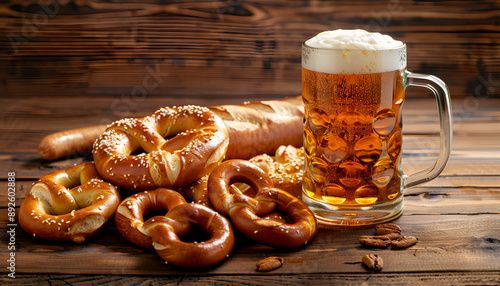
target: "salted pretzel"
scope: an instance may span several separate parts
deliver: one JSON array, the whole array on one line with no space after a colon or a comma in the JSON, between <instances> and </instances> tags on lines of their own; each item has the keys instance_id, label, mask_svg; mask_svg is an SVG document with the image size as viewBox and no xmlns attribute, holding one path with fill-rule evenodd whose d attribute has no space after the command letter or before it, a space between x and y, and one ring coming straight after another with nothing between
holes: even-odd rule
<instances>
[{"instance_id":1,"label":"salted pretzel","mask_svg":"<svg viewBox=\"0 0 500 286\"><path fill-rule=\"evenodd\" d=\"M294 248L302 246L312 239L317 234L317 222L312 212L301 200L282 190L274 188L268 177L263 170L248 161L242 160L229 160L222 163L211 172L208 181L208 193L213 206L220 212L229 216L235 227L241 232L252 239L260 243L279 248ZM240 182L250 185L255 192L254 198L242 194L239 189L231 185L236 182ZM292 223L286 223L263 216L277 209L291 219Z\"/></svg>"},{"instance_id":2,"label":"salted pretzel","mask_svg":"<svg viewBox=\"0 0 500 286\"><path fill-rule=\"evenodd\" d=\"M159 187L174 188L189 184L207 174L223 159L228 145L228 133L223 121L207 108L196 106L181 106L183 107L162 108L149 117L123 119L110 124L106 131L95 141L93 150L95 163L98 171L106 180L122 188L138 191L155 189Z\"/></svg>"},{"instance_id":3,"label":"salted pretzel","mask_svg":"<svg viewBox=\"0 0 500 286\"><path fill-rule=\"evenodd\" d=\"M187 203L183 197L178 193L172 190L164 188L159 188L152 191L144 191L133 195L123 200L120 204L116 211L115 218L116 226L122 236L131 242L139 246L146 248L153 248L151 237L148 229L144 228L144 215L150 213L160 211L165 211L166 213L176 206ZM182 235L186 233L190 230L191 226L188 222L181 222L173 220L168 221L178 234Z\"/></svg>"},{"instance_id":4,"label":"salted pretzel","mask_svg":"<svg viewBox=\"0 0 500 286\"><path fill-rule=\"evenodd\" d=\"M276 151L274 157L267 154L258 155L248 160L259 167L270 177L274 187L284 190L297 197L301 196L302 189L304 158L304 152L303 148L297 148L291 145L286 146L282 144Z\"/></svg>"},{"instance_id":5,"label":"salted pretzel","mask_svg":"<svg viewBox=\"0 0 500 286\"><path fill-rule=\"evenodd\" d=\"M200 204L205 206L211 209L215 210L208 196L208 189L207 184L208 180L208 176L204 176L204 177L193 183L182 187L175 190L179 193L188 201ZM243 195L251 196L255 194L253 190L249 185L242 183L235 183L233 187L237 187ZM277 211L266 215L270 218L278 220L285 221L286 219L282 214Z\"/></svg>"},{"instance_id":6,"label":"salted pretzel","mask_svg":"<svg viewBox=\"0 0 500 286\"><path fill-rule=\"evenodd\" d=\"M200 204L194 203L187 203L183 197L176 191L164 188L159 188L153 191L144 191L133 195L125 199L117 209L115 219L117 228L126 239L139 246L146 248L154 248L161 258L170 264L185 267L201 267L213 265L221 261L229 255L234 245L234 235L232 227L228 220L214 211ZM192 225L198 225L210 235L210 239L198 242L183 242L178 238L191 231ZM154 216L144 222L144 215L156 211L166 211L165 216Z\"/></svg>"},{"instance_id":7,"label":"salted pretzel","mask_svg":"<svg viewBox=\"0 0 500 286\"><path fill-rule=\"evenodd\" d=\"M111 184L104 182L96 170L93 163L87 162L75 166L63 171L54 171L42 177L34 184L29 193L22 203L19 212L19 223L28 234L44 239L53 240L71 240L77 243L83 243L85 239L97 233L113 215L121 200L118 190Z\"/></svg>"},{"instance_id":8,"label":"salted pretzel","mask_svg":"<svg viewBox=\"0 0 500 286\"><path fill-rule=\"evenodd\" d=\"M182 195L187 201L200 204L205 206L211 209L215 210L208 196L208 189L207 185L208 179L208 175L189 185L184 186L175 190ZM246 184L242 183L235 183L234 186L240 190L243 195L251 196L255 194L250 186ZM284 221L283 215L277 212L270 214L270 218L271 217Z\"/></svg>"},{"instance_id":9,"label":"salted pretzel","mask_svg":"<svg viewBox=\"0 0 500 286\"><path fill-rule=\"evenodd\" d=\"M213 170L209 176L207 185L208 191L208 196L212 204L216 210L226 216L231 216L231 208L242 205L250 207L258 215L265 215L275 210L276 204L271 202L258 201L250 195L246 194L232 184L239 183L243 183L249 185L254 192L254 194L272 187L272 182L264 172L254 165L244 160L233 159L224 162Z\"/></svg>"},{"instance_id":10,"label":"salted pretzel","mask_svg":"<svg viewBox=\"0 0 500 286\"><path fill-rule=\"evenodd\" d=\"M205 206L211 209L214 209L208 197L208 191L207 187L208 175L207 175L194 182L191 184L181 187L175 190L179 193L189 202L197 203Z\"/></svg>"}]
</instances>

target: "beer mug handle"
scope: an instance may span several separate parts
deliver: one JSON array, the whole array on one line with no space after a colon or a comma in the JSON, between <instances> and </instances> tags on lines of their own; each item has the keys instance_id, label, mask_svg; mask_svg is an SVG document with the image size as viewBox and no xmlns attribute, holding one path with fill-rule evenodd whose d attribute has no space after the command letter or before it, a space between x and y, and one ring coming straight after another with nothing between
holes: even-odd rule
<instances>
[{"instance_id":1,"label":"beer mug handle","mask_svg":"<svg viewBox=\"0 0 500 286\"><path fill-rule=\"evenodd\" d=\"M438 157L434 165L422 171L407 176L404 187L405 189L410 188L434 179L442 172L446 165L451 152L452 136L452 119L450 95L448 88L442 80L434 76L409 72L405 71L404 89L408 86L416 86L428 88L433 92L436 97L438 107L440 123L440 149Z\"/></svg>"}]
</instances>

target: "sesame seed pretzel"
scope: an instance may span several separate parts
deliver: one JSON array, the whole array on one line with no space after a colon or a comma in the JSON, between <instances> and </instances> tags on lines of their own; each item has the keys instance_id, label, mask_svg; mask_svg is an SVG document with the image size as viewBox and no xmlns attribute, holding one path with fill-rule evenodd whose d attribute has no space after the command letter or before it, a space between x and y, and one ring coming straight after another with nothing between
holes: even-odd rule
<instances>
[{"instance_id":1,"label":"sesame seed pretzel","mask_svg":"<svg viewBox=\"0 0 500 286\"><path fill-rule=\"evenodd\" d=\"M208 197L208 191L207 187L208 175L207 175L194 182L191 184L176 189L176 191L182 195L187 201L200 204L205 206L213 210L215 210L210 201Z\"/></svg>"},{"instance_id":2,"label":"sesame seed pretzel","mask_svg":"<svg viewBox=\"0 0 500 286\"><path fill-rule=\"evenodd\" d=\"M19 221L23 229L31 235L50 240L71 240L77 243L82 243L87 238L98 232L113 215L121 200L118 190L111 184L104 182L96 170L93 163L87 162L75 166L63 171L54 171L40 178L33 186L21 205L19 212Z\"/></svg>"},{"instance_id":3,"label":"sesame seed pretzel","mask_svg":"<svg viewBox=\"0 0 500 286\"><path fill-rule=\"evenodd\" d=\"M258 242L270 246L282 248L294 248L302 246L312 239L317 234L317 221L310 209L300 200L287 192L273 187L267 175L260 168L245 160L229 160L222 163L213 170L208 179L208 193L213 206L220 212L229 216L235 227L245 235ZM251 186L255 193L253 198L243 194L236 188L231 185L237 182L242 182ZM262 217L276 209L287 216L293 222L289 223L273 219L272 216Z\"/></svg>"},{"instance_id":4,"label":"sesame seed pretzel","mask_svg":"<svg viewBox=\"0 0 500 286\"><path fill-rule=\"evenodd\" d=\"M232 227L229 221L215 211L197 203L187 203L181 194L173 190L164 188L159 188L153 191L144 191L133 195L125 199L117 209L115 219L117 228L126 239L139 246L146 248L154 248L160 257L170 264L183 267L202 267L216 264L228 256L234 245L234 235ZM192 225L198 225L210 235L210 239L200 242L183 242L178 237L185 235L192 229ZM154 216L144 222L144 214L156 211L166 210L165 216Z\"/></svg>"},{"instance_id":5,"label":"sesame seed pretzel","mask_svg":"<svg viewBox=\"0 0 500 286\"><path fill-rule=\"evenodd\" d=\"M184 186L175 190L182 195L186 200L191 202L200 204L205 206L213 210L215 210L208 196L208 189L207 185L208 179L208 175L203 177L197 181L189 185ZM242 195L253 196L255 194L252 188L246 184L242 183L235 183L234 185L237 189L233 190L240 190ZM279 211L275 211L265 216L271 218L282 221L286 220L284 216Z\"/></svg>"},{"instance_id":6,"label":"sesame seed pretzel","mask_svg":"<svg viewBox=\"0 0 500 286\"><path fill-rule=\"evenodd\" d=\"M108 181L122 188L138 191L155 189L161 187L176 188L190 183L209 173L223 158L228 146L228 134L226 126L220 118L207 108L196 106L180 106L182 107L163 108L157 111L153 115L142 118L129 118L120 120L110 124L104 133L95 141L93 150L95 164L100 174Z\"/></svg>"},{"instance_id":7,"label":"sesame seed pretzel","mask_svg":"<svg viewBox=\"0 0 500 286\"><path fill-rule=\"evenodd\" d=\"M274 186L280 189L284 190L297 197L300 197L302 192L303 171L304 163L304 152L303 148L297 148L291 145L286 146L282 144L276 151L274 156L270 156L267 154L258 155L248 160L262 169L270 178Z\"/></svg>"},{"instance_id":8,"label":"sesame seed pretzel","mask_svg":"<svg viewBox=\"0 0 500 286\"><path fill-rule=\"evenodd\" d=\"M208 196L214 208L219 212L226 216L230 216L232 208L243 205L250 208L258 215L264 215L273 211L277 203L260 201L256 200L248 190L242 191L232 184L239 183L243 183L249 185L254 192L254 194L272 187L272 183L267 175L257 167L247 161L235 159L226 161L214 169L209 176L207 184Z\"/></svg>"}]
</instances>

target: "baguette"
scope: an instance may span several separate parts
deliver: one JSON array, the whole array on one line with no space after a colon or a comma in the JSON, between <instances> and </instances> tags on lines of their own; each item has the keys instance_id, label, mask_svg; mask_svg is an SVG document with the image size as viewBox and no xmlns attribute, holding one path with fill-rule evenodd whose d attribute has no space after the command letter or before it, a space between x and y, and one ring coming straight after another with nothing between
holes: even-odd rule
<instances>
[{"instance_id":1,"label":"baguette","mask_svg":"<svg viewBox=\"0 0 500 286\"><path fill-rule=\"evenodd\" d=\"M229 135L229 144L225 159L248 159L261 154L273 154L279 146L284 145L302 146L303 122L303 104L300 96L277 100L249 102L238 105L225 105L208 107L208 108L222 118L227 127ZM42 139L39 145L39 153L41 158L45 160L53 160L67 156L90 152L95 141L106 129L106 125L92 126L62 131L51 134Z\"/></svg>"},{"instance_id":2,"label":"baguette","mask_svg":"<svg viewBox=\"0 0 500 286\"><path fill-rule=\"evenodd\" d=\"M245 103L241 105L227 105L210 107L210 109L222 118L228 130L229 136L229 144L225 159L249 159L257 155L264 154L274 154L277 148L282 145L292 145L298 147L302 146L303 128L303 108L301 100L297 101L297 98L292 98L280 100L255 102Z\"/></svg>"},{"instance_id":3,"label":"baguette","mask_svg":"<svg viewBox=\"0 0 500 286\"><path fill-rule=\"evenodd\" d=\"M61 131L48 135L42 139L38 146L40 157L45 160L55 160L60 158L77 154L88 154L92 150L92 146L94 142L98 137L101 134L107 129L107 125L99 125L95 126L92 126L67 130Z\"/></svg>"}]
</instances>

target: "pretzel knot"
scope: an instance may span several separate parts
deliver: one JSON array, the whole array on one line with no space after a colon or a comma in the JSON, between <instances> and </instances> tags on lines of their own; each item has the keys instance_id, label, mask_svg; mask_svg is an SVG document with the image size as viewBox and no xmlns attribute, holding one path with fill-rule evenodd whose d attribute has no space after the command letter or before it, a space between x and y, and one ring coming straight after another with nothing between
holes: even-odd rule
<instances>
[{"instance_id":1,"label":"pretzel knot","mask_svg":"<svg viewBox=\"0 0 500 286\"><path fill-rule=\"evenodd\" d=\"M100 174L108 181L122 188L139 191L155 189L159 187L174 188L189 184L207 174L222 160L227 150L229 140L227 129L221 118L207 108L196 106L181 106L183 107L162 108L150 116L142 118L128 118L117 121L108 126L107 130L95 141L93 150L95 164Z\"/></svg>"},{"instance_id":2,"label":"pretzel knot","mask_svg":"<svg viewBox=\"0 0 500 286\"><path fill-rule=\"evenodd\" d=\"M116 211L115 220L117 228L124 238L139 246L146 248L153 248L151 237L148 229L144 227L144 215L149 213L163 211L167 212L179 205L187 203L183 197L178 193L172 190L164 188L159 188L153 191L144 191L133 195L123 200L120 204ZM183 235L189 231L191 227L190 223L167 219L167 220L179 235Z\"/></svg>"},{"instance_id":3,"label":"pretzel knot","mask_svg":"<svg viewBox=\"0 0 500 286\"><path fill-rule=\"evenodd\" d=\"M276 151L274 156L270 156L267 154L258 155L248 160L259 167L270 177L272 182L275 187L282 189L297 197L301 196L302 190L304 155L304 148L297 148L291 145L286 146L281 144Z\"/></svg>"},{"instance_id":4,"label":"pretzel knot","mask_svg":"<svg viewBox=\"0 0 500 286\"><path fill-rule=\"evenodd\" d=\"M294 248L304 245L317 234L317 221L310 209L300 200L287 192L273 187L268 176L258 167L247 161L241 160L230 160L222 163L211 172L208 181L208 194L213 206L220 212L229 216L235 227L245 235L260 243L279 248ZM243 194L231 184L241 182L250 185L255 192L254 197ZM276 208L293 222L289 223L274 219L270 215Z\"/></svg>"},{"instance_id":5,"label":"pretzel knot","mask_svg":"<svg viewBox=\"0 0 500 286\"><path fill-rule=\"evenodd\" d=\"M130 241L140 246L155 249L158 254L166 263L183 267L202 267L214 265L227 257L234 247L234 233L230 222L223 216L203 205L195 203L187 203L179 193L168 189L160 188L154 191L145 191L134 195L124 200L117 211L116 218L117 227L124 237ZM211 236L208 240L199 242L184 242L179 237L188 233L195 224ZM145 213L164 209L168 212L163 216L155 216L144 222L143 218Z\"/></svg>"},{"instance_id":6,"label":"pretzel knot","mask_svg":"<svg viewBox=\"0 0 500 286\"><path fill-rule=\"evenodd\" d=\"M88 162L77 165L64 171L54 171L42 177L34 184L29 193L21 205L19 212L19 221L23 229L31 235L45 239L54 240L72 240L77 243L82 243L87 238L97 233L116 211L121 199L118 190L112 185L103 181L92 163Z\"/></svg>"},{"instance_id":7,"label":"pretzel knot","mask_svg":"<svg viewBox=\"0 0 500 286\"><path fill-rule=\"evenodd\" d=\"M213 210L215 210L212 205L208 196L208 191L207 187L208 175L207 175L189 185L183 186L175 190L178 192L188 201L200 204L205 206Z\"/></svg>"}]
</instances>

